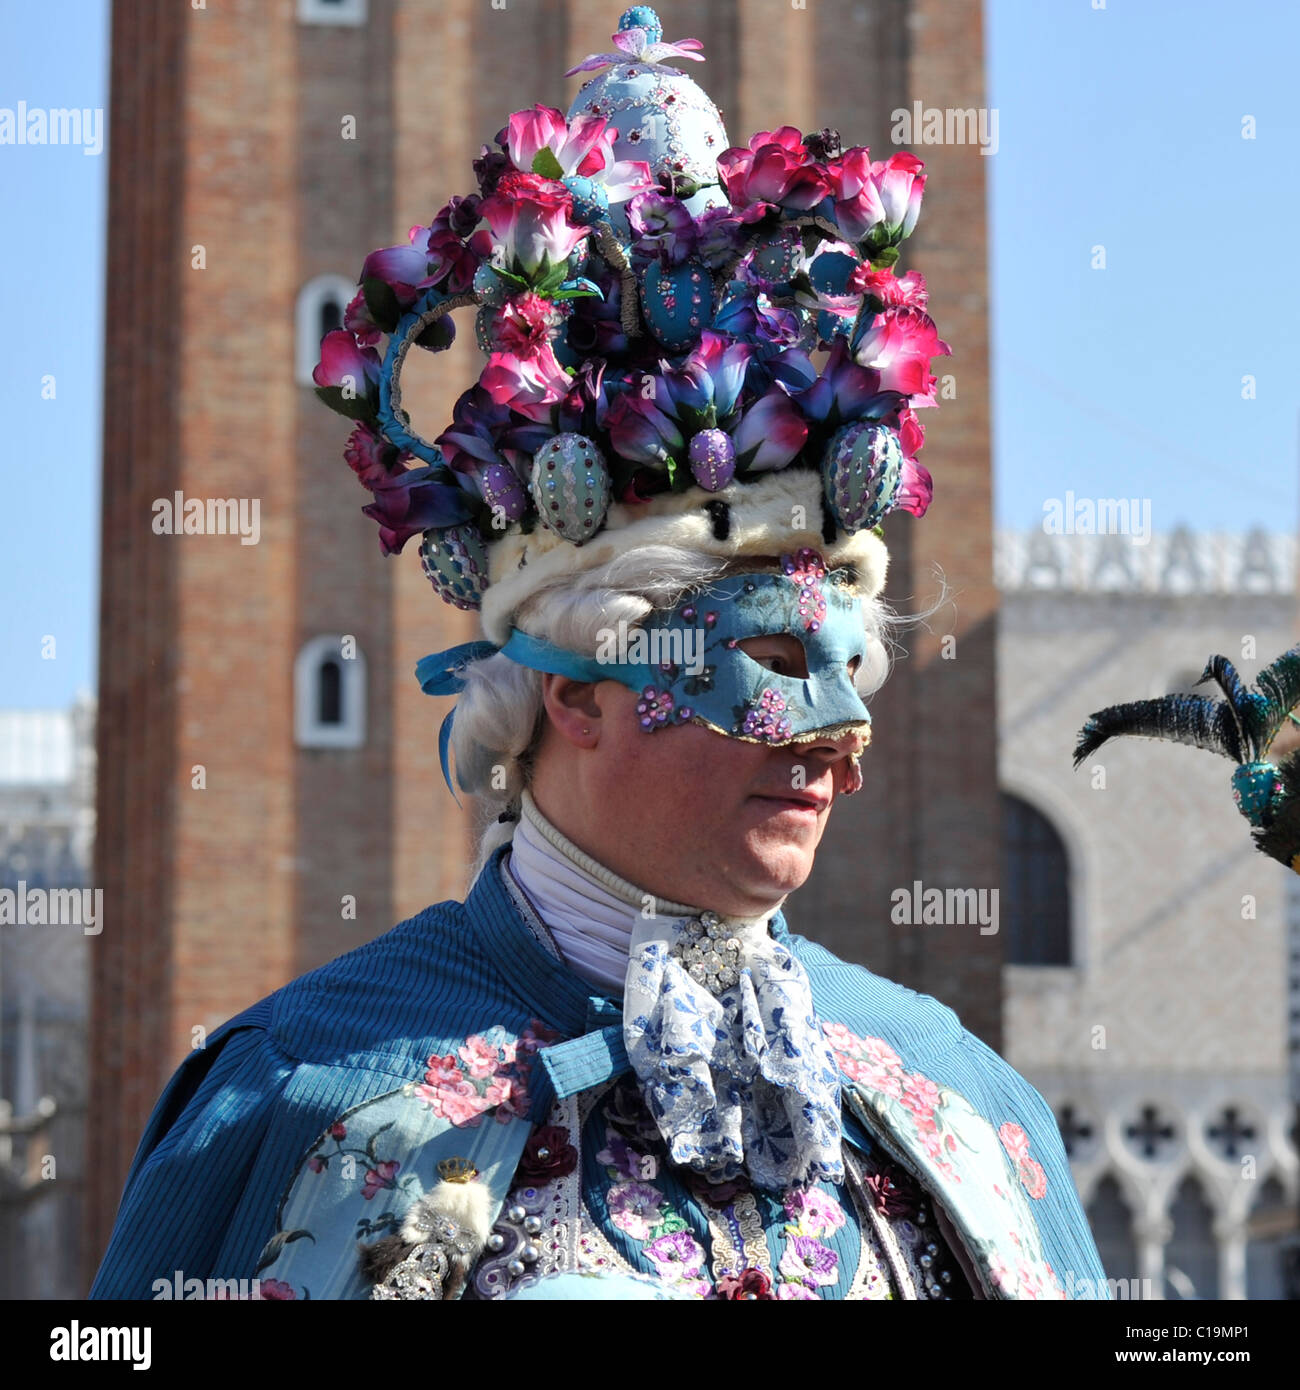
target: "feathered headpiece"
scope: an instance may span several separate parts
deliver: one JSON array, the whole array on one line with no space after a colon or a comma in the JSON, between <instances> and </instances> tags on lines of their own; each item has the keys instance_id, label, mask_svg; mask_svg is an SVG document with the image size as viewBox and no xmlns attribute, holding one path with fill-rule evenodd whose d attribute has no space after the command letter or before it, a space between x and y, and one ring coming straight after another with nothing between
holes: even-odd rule
<instances>
[{"instance_id":1,"label":"feathered headpiece","mask_svg":"<svg viewBox=\"0 0 1300 1390\"><path fill-rule=\"evenodd\" d=\"M1231 781L1233 800L1251 825L1256 848L1300 874L1300 751L1275 760L1267 756L1278 733L1300 700L1300 645L1285 652L1258 675L1255 690L1247 687L1230 661L1221 655L1211 656L1196 685L1213 680L1225 696L1221 701L1188 692L1112 706L1092 714L1081 729L1074 755L1075 767L1113 736L1132 735L1191 745L1226 757L1238 764Z\"/></svg>"},{"instance_id":2,"label":"feathered headpiece","mask_svg":"<svg viewBox=\"0 0 1300 1390\"><path fill-rule=\"evenodd\" d=\"M887 556L877 525L894 508L923 515L932 497L931 477L916 460L925 436L917 411L936 404L931 358L948 352L926 310L926 286L919 273L895 274L899 245L916 225L925 179L922 162L906 152L873 162L866 147L843 150L834 131L805 136L789 126L755 135L746 147L730 148L717 110L697 85L665 62L701 61L698 39L666 44L653 9L635 5L622 16L612 52L590 56L571 71L596 71L565 115L544 105L517 112L475 163L478 192L450 200L430 225L412 228L408 244L371 253L341 328L326 335L314 377L321 399L356 422L344 456L373 499L363 510L377 522L386 554L418 535L424 570L444 601L480 612L488 639L505 642L518 606L540 583L607 561L630 547L667 541L731 558L816 547L831 565L852 564L862 595L883 588ZM418 433L402 407L401 369L412 346L437 352L452 343L454 310L474 310L476 337L488 360L478 380L456 403L451 424L431 442Z\"/></svg>"}]
</instances>

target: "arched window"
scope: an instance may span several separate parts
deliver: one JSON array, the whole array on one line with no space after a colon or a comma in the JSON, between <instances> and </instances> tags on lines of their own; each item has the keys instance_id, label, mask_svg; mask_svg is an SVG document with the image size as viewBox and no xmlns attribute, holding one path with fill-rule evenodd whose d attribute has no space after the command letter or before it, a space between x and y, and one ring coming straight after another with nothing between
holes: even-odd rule
<instances>
[{"instance_id":1,"label":"arched window","mask_svg":"<svg viewBox=\"0 0 1300 1390\"><path fill-rule=\"evenodd\" d=\"M1123 1282L1129 1291L1137 1288L1138 1266L1136 1250L1132 1233L1132 1214L1118 1182L1108 1173L1098 1184L1087 1210L1087 1216L1107 1278Z\"/></svg>"},{"instance_id":2,"label":"arched window","mask_svg":"<svg viewBox=\"0 0 1300 1390\"><path fill-rule=\"evenodd\" d=\"M298 0L297 14L299 22L325 25L358 26L365 23L367 16L367 0Z\"/></svg>"},{"instance_id":3,"label":"arched window","mask_svg":"<svg viewBox=\"0 0 1300 1390\"><path fill-rule=\"evenodd\" d=\"M296 309L295 375L299 384L309 386L313 384L312 374L320 358L320 344L326 333L342 327L346 307L357 293L357 284L341 274L325 274L310 280L299 292Z\"/></svg>"},{"instance_id":4,"label":"arched window","mask_svg":"<svg viewBox=\"0 0 1300 1390\"><path fill-rule=\"evenodd\" d=\"M1280 1300L1295 1296L1288 1289L1287 1253L1294 1224L1292 1205L1288 1202L1281 1182L1274 1175L1263 1184L1250 1214L1246 1257L1247 1297L1252 1300Z\"/></svg>"},{"instance_id":5,"label":"arched window","mask_svg":"<svg viewBox=\"0 0 1300 1390\"><path fill-rule=\"evenodd\" d=\"M1063 841L1046 817L1028 803L1010 793L1002 793L1002 919L1007 929L1006 963L1021 965L1071 965L1071 920L1068 858Z\"/></svg>"},{"instance_id":6,"label":"arched window","mask_svg":"<svg viewBox=\"0 0 1300 1390\"><path fill-rule=\"evenodd\" d=\"M334 748L361 747L365 740L366 674L364 657L351 636L327 635L314 638L304 645L295 662L295 739L299 747Z\"/></svg>"},{"instance_id":7,"label":"arched window","mask_svg":"<svg viewBox=\"0 0 1300 1390\"><path fill-rule=\"evenodd\" d=\"M1218 1255L1213 1229L1213 1213L1197 1178L1188 1175L1181 1183L1169 1211L1173 1224L1172 1236L1165 1250L1166 1298L1211 1300L1219 1298Z\"/></svg>"}]
</instances>

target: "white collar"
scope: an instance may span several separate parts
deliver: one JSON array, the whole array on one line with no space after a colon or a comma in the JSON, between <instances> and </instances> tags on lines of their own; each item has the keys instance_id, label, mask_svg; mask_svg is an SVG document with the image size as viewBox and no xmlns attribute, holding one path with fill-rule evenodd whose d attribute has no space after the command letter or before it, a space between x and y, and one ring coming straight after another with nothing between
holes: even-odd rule
<instances>
[{"instance_id":1,"label":"white collar","mask_svg":"<svg viewBox=\"0 0 1300 1390\"><path fill-rule=\"evenodd\" d=\"M579 848L542 814L527 788L522 793L522 813L513 837L508 864L510 873L550 931L561 956L575 972L616 997L623 993L633 931L650 916L689 918L698 916L701 908L659 898L615 874ZM724 918L736 927L768 924L776 908L755 918Z\"/></svg>"}]
</instances>

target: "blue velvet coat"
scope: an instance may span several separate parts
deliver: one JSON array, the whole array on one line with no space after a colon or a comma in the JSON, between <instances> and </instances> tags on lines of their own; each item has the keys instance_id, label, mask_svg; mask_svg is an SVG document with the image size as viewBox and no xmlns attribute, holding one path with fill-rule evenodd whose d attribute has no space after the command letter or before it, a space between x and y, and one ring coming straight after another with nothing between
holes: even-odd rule
<instances>
[{"instance_id":1,"label":"blue velvet coat","mask_svg":"<svg viewBox=\"0 0 1300 1390\"><path fill-rule=\"evenodd\" d=\"M176 1071L155 1108L133 1161L112 1238L89 1296L147 1300L190 1281L261 1279L264 1296L355 1298L369 1294L357 1270L356 1241L393 1230L404 1208L436 1182L439 1161L473 1162L497 1207L505 1200L527 1140L558 1099L575 1096L626 1070L618 1002L594 997L588 984L548 953L528 928L501 879L502 846L476 880L466 901L436 904L383 936L292 982L226 1023ZM1072 1180L1055 1119L1037 1090L960 1024L952 1010L792 936L778 913L771 929L801 960L811 980L816 1010L843 1073L844 1134L862 1149L875 1144L917 1179L942 1207L986 1298L1107 1297L1105 1277Z\"/></svg>"}]
</instances>

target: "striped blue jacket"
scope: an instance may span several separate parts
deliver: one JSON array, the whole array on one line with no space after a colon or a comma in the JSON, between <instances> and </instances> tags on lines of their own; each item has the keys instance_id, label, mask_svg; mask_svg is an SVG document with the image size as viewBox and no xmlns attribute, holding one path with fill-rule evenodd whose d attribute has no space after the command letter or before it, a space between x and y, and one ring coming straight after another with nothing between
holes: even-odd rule
<instances>
[{"instance_id":1,"label":"striped blue jacket","mask_svg":"<svg viewBox=\"0 0 1300 1390\"><path fill-rule=\"evenodd\" d=\"M287 1296L366 1297L356 1269L356 1233L382 1231L379 1210L399 1211L432 1181L437 1159L468 1153L500 1204L533 1125L544 1123L552 1099L573 1095L626 1069L618 1003L593 996L589 985L546 951L523 921L502 880L503 845L478 877L465 902L438 903L363 946L292 982L221 1026L174 1074L153 1111L131 1166L112 1237L89 1297L148 1299L197 1281L254 1279ZM946 1213L987 1298L1108 1297L1105 1278L1051 1110L1031 1084L964 1027L950 1008L839 959L789 930L778 912L771 928L807 969L819 1018L842 1070L845 1132L866 1133L925 1185ZM465 1113L418 1103L436 1065L448 1065L468 1042L503 1060L486 1093L463 1086ZM349 1162L361 1164L355 1184L313 1183L311 1177ZM476 1123L490 1103L497 1123Z\"/></svg>"}]
</instances>

